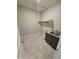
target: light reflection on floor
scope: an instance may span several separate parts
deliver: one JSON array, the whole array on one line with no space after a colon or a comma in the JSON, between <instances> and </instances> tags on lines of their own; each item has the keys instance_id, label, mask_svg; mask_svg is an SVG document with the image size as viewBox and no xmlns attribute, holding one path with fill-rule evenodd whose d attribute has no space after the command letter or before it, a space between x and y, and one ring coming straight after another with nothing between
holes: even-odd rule
<instances>
[{"instance_id":1,"label":"light reflection on floor","mask_svg":"<svg viewBox=\"0 0 79 59\"><path fill-rule=\"evenodd\" d=\"M17 58L20 59L53 59L54 52L55 52L53 48L52 48L46 43L44 39L44 35L42 33L41 35L39 34L35 35L26 36L23 38L24 42L23 44L20 45L22 46L20 46Z\"/></svg>"}]
</instances>

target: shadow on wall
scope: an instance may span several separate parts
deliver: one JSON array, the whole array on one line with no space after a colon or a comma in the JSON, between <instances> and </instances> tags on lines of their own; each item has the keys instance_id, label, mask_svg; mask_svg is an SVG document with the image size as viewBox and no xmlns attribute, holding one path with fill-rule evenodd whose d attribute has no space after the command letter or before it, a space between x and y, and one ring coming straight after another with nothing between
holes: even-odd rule
<instances>
[{"instance_id":1,"label":"shadow on wall","mask_svg":"<svg viewBox=\"0 0 79 59\"><path fill-rule=\"evenodd\" d=\"M17 10L17 14L18 18L17 16L18 20L18 24L21 36L31 34L40 32L40 26L38 22L39 21L38 14L36 11L26 8L22 7L18 5Z\"/></svg>"}]
</instances>

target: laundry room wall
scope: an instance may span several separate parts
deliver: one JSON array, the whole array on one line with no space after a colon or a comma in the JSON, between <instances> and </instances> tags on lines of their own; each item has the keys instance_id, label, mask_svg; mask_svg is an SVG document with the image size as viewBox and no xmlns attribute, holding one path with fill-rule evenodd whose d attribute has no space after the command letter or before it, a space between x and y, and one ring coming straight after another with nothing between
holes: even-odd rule
<instances>
[{"instance_id":1,"label":"laundry room wall","mask_svg":"<svg viewBox=\"0 0 79 59\"><path fill-rule=\"evenodd\" d=\"M47 9L41 12L41 20L54 20L54 30L56 30L60 32L61 32L61 3L59 2L53 5Z\"/></svg>"},{"instance_id":2,"label":"laundry room wall","mask_svg":"<svg viewBox=\"0 0 79 59\"><path fill-rule=\"evenodd\" d=\"M29 8L23 7L19 5L17 7L17 20L19 29L21 36L25 35L32 34L40 32L40 26L38 22L39 21L38 14L37 12Z\"/></svg>"}]
</instances>

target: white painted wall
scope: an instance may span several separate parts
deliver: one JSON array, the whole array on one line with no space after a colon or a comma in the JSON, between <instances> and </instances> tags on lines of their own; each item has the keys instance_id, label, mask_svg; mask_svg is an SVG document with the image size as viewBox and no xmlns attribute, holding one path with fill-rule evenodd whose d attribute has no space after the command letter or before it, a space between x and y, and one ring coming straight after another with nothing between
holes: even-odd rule
<instances>
[{"instance_id":1,"label":"white painted wall","mask_svg":"<svg viewBox=\"0 0 79 59\"><path fill-rule=\"evenodd\" d=\"M17 20L20 32L21 36L25 35L32 34L39 32L40 32L40 26L38 22L39 18L38 17L38 13L35 11L31 9L22 7L20 6L18 6L17 9L17 19L19 20Z\"/></svg>"},{"instance_id":2,"label":"white painted wall","mask_svg":"<svg viewBox=\"0 0 79 59\"><path fill-rule=\"evenodd\" d=\"M46 11L41 12L41 20L50 20L50 19L54 20L54 30L57 30L61 32L61 3L59 2L54 5L45 10Z\"/></svg>"}]
</instances>

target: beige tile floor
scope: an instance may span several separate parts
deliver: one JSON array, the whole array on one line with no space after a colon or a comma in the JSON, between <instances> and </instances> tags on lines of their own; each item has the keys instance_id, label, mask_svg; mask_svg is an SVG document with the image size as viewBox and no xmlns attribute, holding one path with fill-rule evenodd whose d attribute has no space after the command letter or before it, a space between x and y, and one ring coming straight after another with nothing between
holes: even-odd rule
<instances>
[{"instance_id":1,"label":"beige tile floor","mask_svg":"<svg viewBox=\"0 0 79 59\"><path fill-rule=\"evenodd\" d=\"M42 35L39 34L37 35L26 36L24 39L23 37L24 43L22 43L19 49L19 50L18 54L17 59L53 59L54 52L55 52L53 48L52 48L46 43L44 39L44 35L40 34Z\"/></svg>"}]
</instances>

